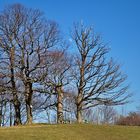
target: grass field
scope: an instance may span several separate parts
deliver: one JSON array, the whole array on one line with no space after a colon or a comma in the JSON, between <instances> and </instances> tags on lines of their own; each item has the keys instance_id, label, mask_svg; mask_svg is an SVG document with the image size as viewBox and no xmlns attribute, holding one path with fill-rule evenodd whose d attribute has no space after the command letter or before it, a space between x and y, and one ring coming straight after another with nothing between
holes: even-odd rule
<instances>
[{"instance_id":1,"label":"grass field","mask_svg":"<svg viewBox=\"0 0 140 140\"><path fill-rule=\"evenodd\" d=\"M63 125L39 125L25 126L6 128L0 128L0 140L140 140L140 127L135 127L115 126L101 126L85 124L81 125L76 124L72 124L70 125L67 124Z\"/></svg>"}]
</instances>

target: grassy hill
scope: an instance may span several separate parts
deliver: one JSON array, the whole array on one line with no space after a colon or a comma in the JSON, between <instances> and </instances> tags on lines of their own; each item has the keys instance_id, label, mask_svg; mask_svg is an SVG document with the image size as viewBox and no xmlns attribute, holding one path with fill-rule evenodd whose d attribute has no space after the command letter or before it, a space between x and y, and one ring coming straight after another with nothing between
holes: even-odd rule
<instances>
[{"instance_id":1,"label":"grassy hill","mask_svg":"<svg viewBox=\"0 0 140 140\"><path fill-rule=\"evenodd\" d=\"M0 140L140 140L140 127L135 127L115 126L101 126L85 124L81 125L75 124L70 125L66 124L64 125L39 125L25 126L6 128L0 128Z\"/></svg>"}]
</instances>

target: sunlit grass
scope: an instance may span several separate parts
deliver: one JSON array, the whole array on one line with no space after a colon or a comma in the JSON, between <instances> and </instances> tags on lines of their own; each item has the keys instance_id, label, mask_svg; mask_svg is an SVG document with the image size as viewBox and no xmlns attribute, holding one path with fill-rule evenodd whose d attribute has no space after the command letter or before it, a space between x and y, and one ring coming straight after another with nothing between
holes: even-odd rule
<instances>
[{"instance_id":1,"label":"sunlit grass","mask_svg":"<svg viewBox=\"0 0 140 140\"><path fill-rule=\"evenodd\" d=\"M0 140L140 140L140 127L136 127L118 126L101 126L85 124L81 125L75 124L67 125L69 124L59 125L46 125L40 124L42 125L23 126L7 128L0 128Z\"/></svg>"}]
</instances>

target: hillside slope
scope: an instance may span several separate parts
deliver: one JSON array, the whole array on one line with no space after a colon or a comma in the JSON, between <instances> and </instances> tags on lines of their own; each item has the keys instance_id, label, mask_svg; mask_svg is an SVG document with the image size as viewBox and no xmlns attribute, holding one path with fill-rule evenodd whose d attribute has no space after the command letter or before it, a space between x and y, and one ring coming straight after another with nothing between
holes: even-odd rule
<instances>
[{"instance_id":1,"label":"hillside slope","mask_svg":"<svg viewBox=\"0 0 140 140\"><path fill-rule=\"evenodd\" d=\"M86 125L81 125L75 124L69 125L65 124L67 125L42 125L24 126L18 127L4 128L0 128L0 140L140 140L140 127L134 127L114 126L101 126L85 124Z\"/></svg>"}]
</instances>

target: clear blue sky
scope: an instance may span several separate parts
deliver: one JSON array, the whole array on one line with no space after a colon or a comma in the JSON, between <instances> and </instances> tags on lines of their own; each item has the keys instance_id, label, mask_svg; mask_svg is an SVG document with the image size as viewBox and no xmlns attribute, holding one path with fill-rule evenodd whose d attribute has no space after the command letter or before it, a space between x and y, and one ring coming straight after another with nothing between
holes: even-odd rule
<instances>
[{"instance_id":1,"label":"clear blue sky","mask_svg":"<svg viewBox=\"0 0 140 140\"><path fill-rule=\"evenodd\" d=\"M134 93L133 99L133 103L127 106L127 110L133 110L136 106L140 106L140 0L0 0L0 10L2 10L5 5L15 3L20 3L28 7L37 8L41 10L45 13L48 18L54 20L58 22L63 33L63 34L67 36L70 28L71 28L74 21L79 21L83 20L86 24L90 25L94 25L96 31L102 35L104 42L109 43L109 47L111 47L110 55L123 65L122 68L124 72L128 75L128 83L131 83L131 89Z\"/></svg>"}]
</instances>

